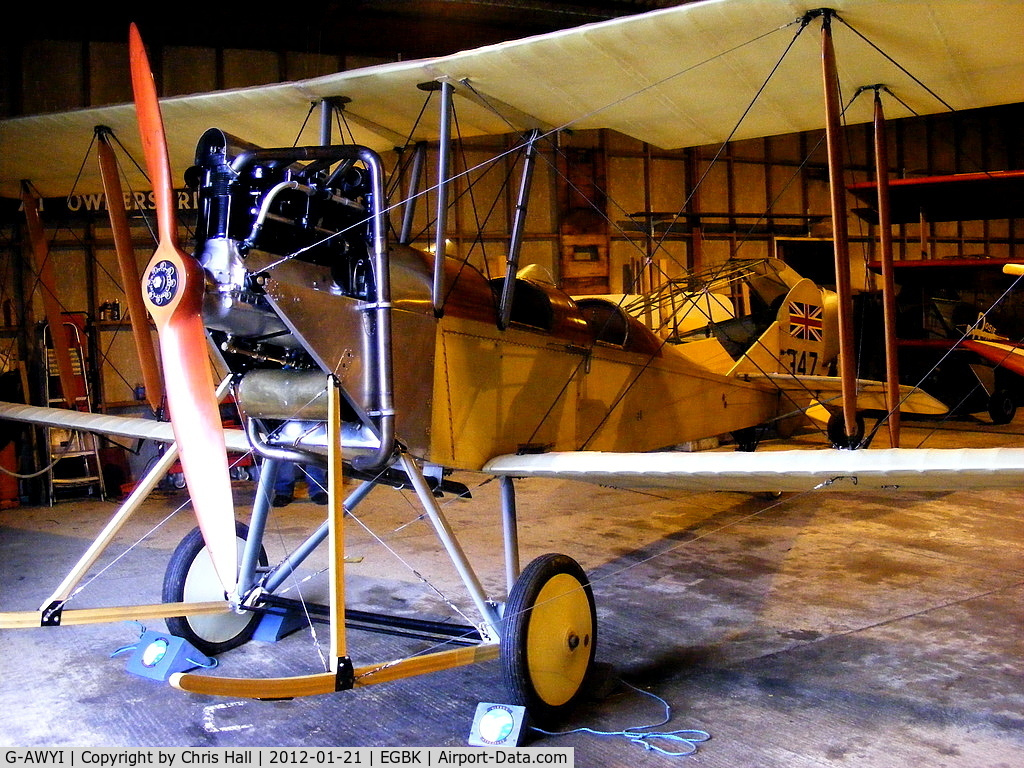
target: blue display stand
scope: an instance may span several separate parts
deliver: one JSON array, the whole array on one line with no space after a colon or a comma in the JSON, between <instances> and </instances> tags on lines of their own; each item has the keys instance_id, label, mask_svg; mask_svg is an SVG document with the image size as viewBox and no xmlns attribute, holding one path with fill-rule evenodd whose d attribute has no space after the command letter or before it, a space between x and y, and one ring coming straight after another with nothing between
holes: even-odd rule
<instances>
[{"instance_id":1,"label":"blue display stand","mask_svg":"<svg viewBox=\"0 0 1024 768\"><path fill-rule=\"evenodd\" d=\"M142 635L128 662L127 668L130 673L159 681L165 681L174 673L187 671L200 667L212 667L217 665L216 659L205 655L184 639L170 634L147 630Z\"/></svg>"},{"instance_id":2,"label":"blue display stand","mask_svg":"<svg viewBox=\"0 0 1024 768\"><path fill-rule=\"evenodd\" d=\"M253 640L264 642L277 642L289 634L310 625L309 621L302 613L281 608L272 608L263 615L253 635Z\"/></svg>"}]
</instances>

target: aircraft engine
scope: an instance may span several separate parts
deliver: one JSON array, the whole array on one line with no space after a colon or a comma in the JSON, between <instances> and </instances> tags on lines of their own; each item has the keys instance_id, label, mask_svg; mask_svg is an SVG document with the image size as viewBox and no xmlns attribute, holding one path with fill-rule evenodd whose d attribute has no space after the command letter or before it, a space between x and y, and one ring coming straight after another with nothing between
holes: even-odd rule
<instances>
[{"instance_id":1,"label":"aircraft engine","mask_svg":"<svg viewBox=\"0 0 1024 768\"><path fill-rule=\"evenodd\" d=\"M321 389L329 372L339 380L347 407L344 417L348 445L376 455L371 464L387 461L393 436L391 400L389 265L384 233L382 166L376 154L362 147L347 145L261 149L237 140L219 129L209 129L200 140L186 181L199 192L199 216L196 235L196 257L204 268L207 282L202 315L229 369L243 380L279 371L285 378L316 372ZM248 387L235 386L239 407L259 424L247 424L254 445L269 457L287 444L289 451L322 453L326 445L321 429L302 428L303 435L317 434L310 445L298 446L293 437L284 437L288 420L285 392L294 392L295 385ZM259 390L260 397L249 403L245 393Z\"/></svg>"},{"instance_id":2,"label":"aircraft engine","mask_svg":"<svg viewBox=\"0 0 1024 768\"><path fill-rule=\"evenodd\" d=\"M187 180L199 190L200 208L196 253L209 279L203 316L208 328L223 335L222 350L231 355L249 356L254 363L274 363L296 368L312 368L313 360L287 323L266 301L264 287L270 277L358 299L366 299L373 291L368 249L370 189L368 174L353 161L343 147L260 149L229 136L219 129L209 129L198 142L195 166L188 171Z\"/></svg>"}]
</instances>

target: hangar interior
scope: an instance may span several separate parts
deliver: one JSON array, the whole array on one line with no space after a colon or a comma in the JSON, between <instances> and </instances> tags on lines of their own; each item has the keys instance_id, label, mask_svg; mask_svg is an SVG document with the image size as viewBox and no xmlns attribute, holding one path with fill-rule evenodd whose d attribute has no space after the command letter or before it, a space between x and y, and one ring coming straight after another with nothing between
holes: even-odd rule
<instances>
[{"instance_id":1,"label":"hangar interior","mask_svg":"<svg viewBox=\"0 0 1024 768\"><path fill-rule=\"evenodd\" d=\"M736 493L635 492L532 479L519 485L523 558L568 547L591 576L601 625L598 659L608 676L567 725L617 733L655 722L654 730L697 728L713 735L697 752L702 765L799 765L1016 765L1023 747L1024 679L1020 672L1024 529L1018 513L1019 491L922 492L887 500L851 492L772 498ZM835 288L827 161L822 132L812 131L667 151L609 130L564 130L539 153L522 241L522 264L536 264L570 295L659 294L736 259L777 258L824 287ZM221 701L126 676L109 653L132 642L138 627L123 624L0 632L5 710L18 713L0 738L6 745L462 745L477 701L503 700L496 661L344 694L289 702ZM394 2L322 3L316 17L261 19L240 8L204 9L201 26L183 9L140 12L157 80L163 96L260 85L453 51L668 6L673 2ZM1021 259L1021 187L982 184L959 196L962 206L930 216L915 207L891 229L903 302L899 329L904 340L945 338L1004 292L1010 281L997 267ZM159 454L156 443L68 436L88 455L84 470L1 481L2 610L27 610L50 589ZM129 415L147 411L109 219L97 197L71 190L44 197L41 209L60 308L76 331L89 411ZM16 40L1 53L0 114L4 119L130 101L125 17L47 16L32 10ZM454 609L445 596L456 587L407 491L378 491L361 511L348 544L364 562L347 585L355 605L448 617ZM887 147L894 178L926 180L1024 169L1023 104L890 121ZM449 251L489 277L502 275L516 201L510 158L494 170L486 161L516 144L514 135L455 141ZM5 369L31 403L51 401L44 304L18 199L0 199L0 338ZM874 180L872 127L845 127L850 253L861 376L883 378L878 226L875 214L854 189ZM1020 386L1007 384L1013 408L993 414L991 399L971 397L978 384L918 351L905 358L910 370L956 400L952 419L905 423L903 446L1021 446ZM172 471L147 502L125 541L140 537L95 585L89 604L115 604L126 588L158 598L166 559L192 524L180 475ZM498 569L488 588L501 592L497 485L475 475L457 478L472 489L473 498L444 504L466 547ZM669 763L669 758L612 736L536 734L532 744L575 747L579 764ZM248 643L226 666L305 670L287 651L309 639L300 632L277 643ZM46 463L55 436L39 430L8 444L0 460L10 470L29 476ZM151 199L133 189L129 214L138 268L144 269L153 248ZM287 550L305 521L314 526L324 510L301 495L277 524L275 544ZM1013 293L990 318L991 330L1016 342L1024 338L1024 307ZM259 467L251 460L232 473L237 508L251 506ZM391 549L423 557L425 564L396 575L395 560L367 554L382 534ZM430 248L431 205L417 208L414 245ZM397 150L384 158L401 189L406 158ZM662 703L619 681L650 691L673 706L671 724L661 727ZM178 212L187 238L196 220L187 197ZM303 564L314 593L324 561ZM824 438L806 425L794 437L812 446ZM400 652L371 634L369 653Z\"/></svg>"}]
</instances>

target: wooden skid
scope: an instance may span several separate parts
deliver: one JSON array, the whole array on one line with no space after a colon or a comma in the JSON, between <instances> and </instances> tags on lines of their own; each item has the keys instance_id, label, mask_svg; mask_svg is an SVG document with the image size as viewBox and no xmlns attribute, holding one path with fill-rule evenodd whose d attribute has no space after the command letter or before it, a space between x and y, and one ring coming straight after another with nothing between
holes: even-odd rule
<instances>
[{"instance_id":1,"label":"wooden skid","mask_svg":"<svg viewBox=\"0 0 1024 768\"><path fill-rule=\"evenodd\" d=\"M182 673L173 674L168 680L171 685L180 690L193 693L256 699L284 699L329 693L336 691L336 675L333 671L309 675L277 678L231 678Z\"/></svg>"},{"instance_id":2,"label":"wooden skid","mask_svg":"<svg viewBox=\"0 0 1024 768\"><path fill-rule=\"evenodd\" d=\"M211 695L258 699L282 699L329 693L337 691L337 675L332 671L309 675L275 678L227 678L202 674L180 673L171 676L169 681L172 686L186 692ZM462 648L361 667L354 670L355 686L362 687L490 660L498 657L499 649L498 643L488 643L468 648Z\"/></svg>"},{"instance_id":3,"label":"wooden skid","mask_svg":"<svg viewBox=\"0 0 1024 768\"><path fill-rule=\"evenodd\" d=\"M362 687L473 664L491 660L498 657L500 649L498 642L493 642L420 656L411 657L382 664L368 665L355 669L355 687Z\"/></svg>"},{"instance_id":4,"label":"wooden skid","mask_svg":"<svg viewBox=\"0 0 1024 768\"><path fill-rule=\"evenodd\" d=\"M81 625L136 620L148 620L189 615L206 615L230 612L230 608L225 601L209 601L211 602L167 603L99 608L63 610L60 614L59 626ZM42 621L43 611L22 611L20 612L0 612L0 629L17 629L36 628L43 626Z\"/></svg>"}]
</instances>

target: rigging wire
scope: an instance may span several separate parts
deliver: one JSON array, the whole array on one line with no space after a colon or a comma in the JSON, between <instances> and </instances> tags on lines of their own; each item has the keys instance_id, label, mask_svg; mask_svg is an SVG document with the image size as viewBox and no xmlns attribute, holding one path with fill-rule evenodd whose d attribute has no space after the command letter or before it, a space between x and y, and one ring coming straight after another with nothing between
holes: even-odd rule
<instances>
[{"instance_id":1,"label":"rigging wire","mask_svg":"<svg viewBox=\"0 0 1024 768\"><path fill-rule=\"evenodd\" d=\"M565 393L572 384L580 370L582 370L587 362L587 359L583 358L574 367L564 382L562 387L552 400L547 412L543 415L527 442L532 442L536 436L538 431L542 428L547 418L561 400ZM634 241L628 235L621 227L620 225L613 221L608 214L599 209L591 202L592 207L614 228L621 234L626 236L627 241L633 245L633 247L642 252L642 248ZM552 167L557 175L558 174L570 187L576 188L572 181L565 176L557 166L553 164L545 157L544 160L548 163L549 167ZM645 364L644 369L650 365L660 352L660 350L668 341L667 337L660 340L659 352L654 353L648 360L646 366ZM582 444L581 448L586 446L600 428L601 424L599 424L589 438ZM619 401L617 401L608 411L605 416L605 419L609 418L614 410ZM631 383L622 394L623 398L632 387ZM643 371L642 369L634 379L633 384L638 380ZM626 299L624 295L619 302L619 306L621 307ZM560 154L561 150L556 145L554 146L556 153ZM713 274L709 279L709 284L714 281L715 275ZM720 266L723 270L729 266L727 263ZM607 196L608 200L614 203L614 199L610 196ZM701 312L705 312L698 304L697 307ZM636 286L630 286L630 290L626 292L628 293ZM633 279L635 281L639 280L639 275ZM605 322L610 322L611 318L609 317ZM738 129L739 125L738 124L734 130ZM648 263L650 263L650 258L647 259ZM624 214L625 210L620 208ZM711 320L710 316L707 316L709 320ZM586 195L582 196L586 199ZM776 68L779 67L777 63ZM671 258L675 261L674 257Z\"/></svg>"},{"instance_id":2,"label":"rigging wire","mask_svg":"<svg viewBox=\"0 0 1024 768\"><path fill-rule=\"evenodd\" d=\"M802 30L806 27L809 20L809 19L810 18L806 17L804 19L800 19L793 23L801 22L800 31L799 29L793 38L788 45L786 50L788 51L792 46L796 39L799 35ZM704 178L706 178L708 173L709 173L710 169L714 164L714 160L712 160L712 162L709 166L709 167L705 172L701 180L702 182ZM766 87L768 80L770 80L771 76L770 74L769 77L764 83L761 87L761 89L757 92L759 93L763 91L764 87ZM755 98L747 108L747 110L743 113L745 114L752 108L753 104L756 100L756 96ZM718 153L715 157L720 157L722 151L723 151L725 144L723 144ZM779 62L774 67L773 72L777 69L782 59L780 58ZM556 398L551 407L553 408L554 406L560 398L560 395L559 398ZM571 382L571 377L566 383L565 387L568 387ZM452 181L453 180L459 176L464 174L455 174L457 175L453 175ZM575 376L579 369L578 365L575 371L574 371L572 375ZM700 182L695 186L695 190L699 188L700 184ZM730 136L734 135L736 129L734 129ZM463 173L467 173L472 169L466 169L468 170L467 171ZM648 257L647 262L650 263L650 259ZM763 35L760 37L764 37L768 35ZM297 254L292 254L292 256L293 256ZM783 57L783 59L785 55L784 53ZM273 265L271 266L277 266L275 265L277 264ZM654 87L652 86L647 86L650 87ZM772 31L776 31L778 30L774 30ZM761 38L757 38L755 39L759 39ZM741 47L743 46L739 46L737 47ZM668 78L666 79L670 79L672 78ZM790 25L785 25L788 26ZM738 129L738 124L737 127ZM563 390L564 392L564 387Z\"/></svg>"},{"instance_id":3,"label":"rigging wire","mask_svg":"<svg viewBox=\"0 0 1024 768\"><path fill-rule=\"evenodd\" d=\"M1016 290L1024 275L1018 275L989 308L983 311L974 323L966 327L959 338L951 343L950 347L944 353L921 378L921 381L914 387L915 391L954 353L961 344L972 336L974 332L983 327L986 322L989 313L993 310L1012 293ZM918 446L919 447L936 431L937 427L922 439ZM955 411L955 407L950 409L942 421L948 420ZM973 390L965 395L959 404L962 404L973 394ZM1012 350L1007 350L1002 360L1006 360L1013 354ZM901 399L900 404L910 395L909 394ZM877 424L874 431L880 428ZM994 367L999 368L1000 364Z\"/></svg>"},{"instance_id":4,"label":"rigging wire","mask_svg":"<svg viewBox=\"0 0 1024 768\"><path fill-rule=\"evenodd\" d=\"M785 59L808 24L809 20L805 18L785 48L726 138L721 144L702 175L697 181L680 208L677 217L681 217L717 162L751 110ZM581 449L585 448L604 426L615 410L639 380L641 375L646 371L657 357L652 354L607 410L603 418L599 420L589 435L580 444ZM655 247L655 254L662 247L668 234L667 230ZM752 361L762 374L766 373L756 361ZM667 343L667 339L663 339L659 347L658 354L663 346ZM721 270L725 270L725 264L720 265Z\"/></svg>"},{"instance_id":5,"label":"rigging wire","mask_svg":"<svg viewBox=\"0 0 1024 768\"><path fill-rule=\"evenodd\" d=\"M911 78L911 80L934 98L951 112L956 112L957 110L899 62L856 28L843 19L841 15L834 11L830 11L831 17L839 21L863 41L899 70Z\"/></svg>"}]
</instances>

